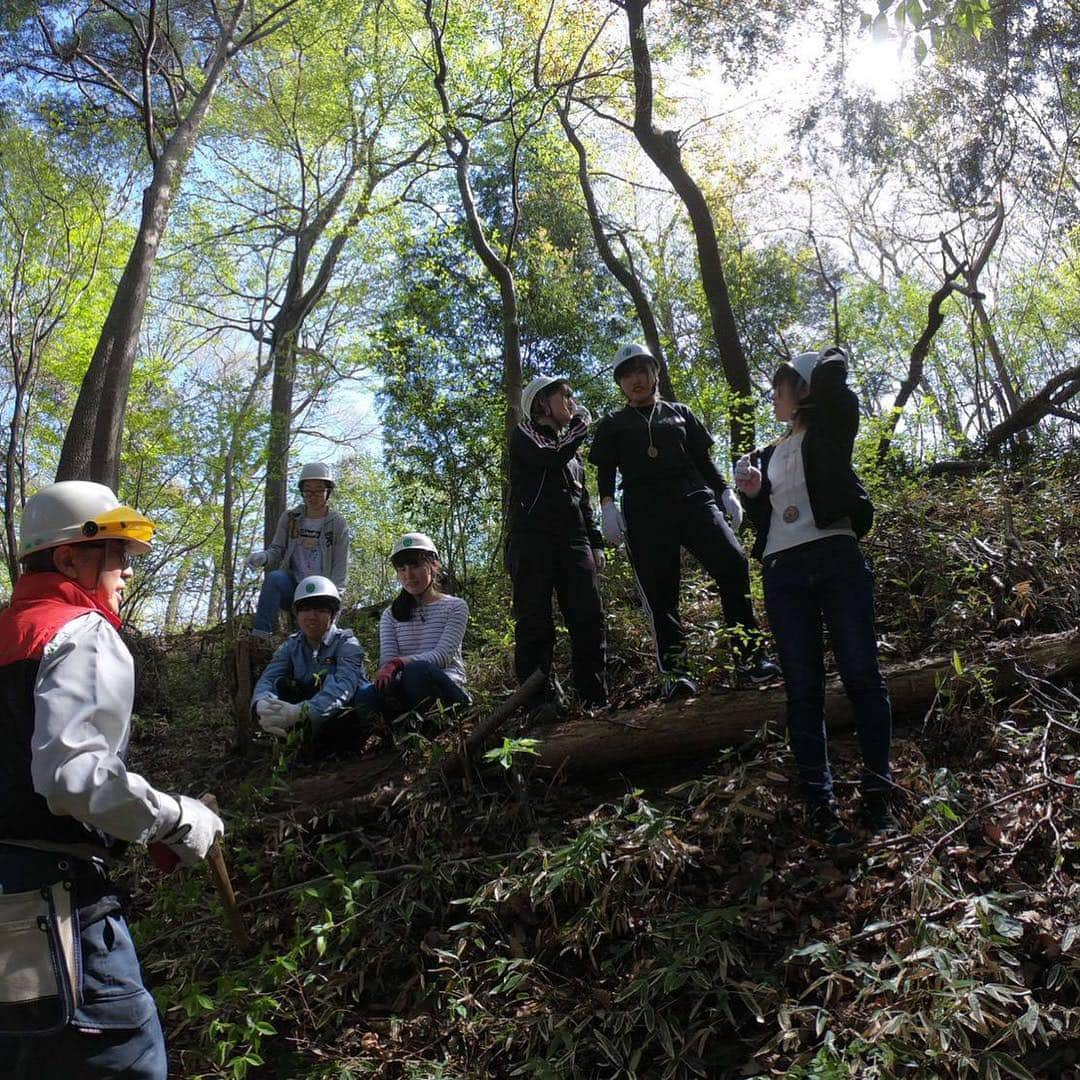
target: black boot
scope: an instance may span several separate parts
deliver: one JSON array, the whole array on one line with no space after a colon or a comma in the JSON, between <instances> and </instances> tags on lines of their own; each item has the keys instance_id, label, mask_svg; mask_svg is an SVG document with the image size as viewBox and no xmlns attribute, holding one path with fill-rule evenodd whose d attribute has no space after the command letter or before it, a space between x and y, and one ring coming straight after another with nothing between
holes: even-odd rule
<instances>
[{"instance_id":1,"label":"black boot","mask_svg":"<svg viewBox=\"0 0 1080 1080\"><path fill-rule=\"evenodd\" d=\"M685 675L670 674L665 677L662 690L665 700L672 701L685 699L697 696L699 692L699 687L696 681Z\"/></svg>"},{"instance_id":2,"label":"black boot","mask_svg":"<svg viewBox=\"0 0 1080 1080\"><path fill-rule=\"evenodd\" d=\"M853 841L852 835L838 816L834 803L812 803L808 809L808 828L811 836L826 846L835 847L850 845Z\"/></svg>"},{"instance_id":3,"label":"black boot","mask_svg":"<svg viewBox=\"0 0 1080 1080\"><path fill-rule=\"evenodd\" d=\"M884 791L870 791L863 794L860 812L860 822L872 835L879 836L898 835L901 831L900 825L891 809L889 794Z\"/></svg>"}]
</instances>

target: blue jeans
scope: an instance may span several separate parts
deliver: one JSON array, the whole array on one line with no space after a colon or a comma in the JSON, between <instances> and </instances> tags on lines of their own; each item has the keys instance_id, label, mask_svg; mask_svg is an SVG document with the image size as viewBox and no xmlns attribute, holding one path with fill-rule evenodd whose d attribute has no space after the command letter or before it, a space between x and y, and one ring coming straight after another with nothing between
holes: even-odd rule
<instances>
[{"instance_id":1,"label":"blue jeans","mask_svg":"<svg viewBox=\"0 0 1080 1080\"><path fill-rule=\"evenodd\" d=\"M82 985L83 999L71 1022L59 1032L48 1036L0 1038L0 1059L10 1062L3 1074L21 1080L62 1077L66 1080L103 1080L107 1077L128 1080L166 1080L167 1060L164 1038L154 1000L144 986L128 924L118 909L81 926L80 938L83 972ZM16 892L35 887L46 879L57 880L57 874L50 872L59 856L22 849L0 846L0 883L5 891ZM89 863L73 860L79 867L76 877L76 903L85 906L110 895L111 885Z\"/></svg>"},{"instance_id":2,"label":"blue jeans","mask_svg":"<svg viewBox=\"0 0 1080 1080\"><path fill-rule=\"evenodd\" d=\"M293 598L297 583L293 576L287 571L278 568L267 574L261 587L253 625L255 631L269 635L273 630L280 610L291 610Z\"/></svg>"},{"instance_id":3,"label":"blue jeans","mask_svg":"<svg viewBox=\"0 0 1080 1080\"><path fill-rule=\"evenodd\" d=\"M873 577L853 537L829 537L769 556L764 562L763 578L766 607L783 671L788 702L787 717L789 736L804 796L813 804L830 801L832 790L824 715L825 685L823 627L827 627L842 682L852 704L864 766L861 782L863 793L887 790L891 784L889 761L892 725L890 699L878 665L874 613Z\"/></svg>"},{"instance_id":4,"label":"blue jeans","mask_svg":"<svg viewBox=\"0 0 1080 1080\"><path fill-rule=\"evenodd\" d=\"M415 708L434 700L448 707L456 705L467 705L471 703L470 696L437 665L428 661L412 661L406 665L396 683L395 689L410 709Z\"/></svg>"}]
</instances>

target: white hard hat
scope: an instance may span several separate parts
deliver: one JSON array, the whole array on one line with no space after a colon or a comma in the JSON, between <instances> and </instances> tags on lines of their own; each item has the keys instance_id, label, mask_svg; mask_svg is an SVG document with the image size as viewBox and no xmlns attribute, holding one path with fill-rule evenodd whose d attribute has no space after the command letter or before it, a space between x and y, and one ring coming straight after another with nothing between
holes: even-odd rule
<instances>
[{"instance_id":1,"label":"white hard hat","mask_svg":"<svg viewBox=\"0 0 1080 1080\"><path fill-rule=\"evenodd\" d=\"M424 551L429 552L438 559L438 551L432 540L425 533L413 532L402 535L395 543L389 556L391 563L400 554L412 551Z\"/></svg>"},{"instance_id":2,"label":"white hard hat","mask_svg":"<svg viewBox=\"0 0 1080 1080\"><path fill-rule=\"evenodd\" d=\"M784 369L791 369L804 381L809 384L814 371L825 356L835 359L841 359L846 368L847 360L847 354L840 346L834 346L819 352L815 351L800 353L793 360L781 362L774 376L774 384L777 375Z\"/></svg>"},{"instance_id":3,"label":"white hard hat","mask_svg":"<svg viewBox=\"0 0 1080 1080\"><path fill-rule=\"evenodd\" d=\"M311 575L301 580L295 590L293 600L294 609L300 601L322 597L329 597L334 603L335 611L339 610L341 606L340 594L335 584L330 579L320 575Z\"/></svg>"},{"instance_id":4,"label":"white hard hat","mask_svg":"<svg viewBox=\"0 0 1080 1080\"><path fill-rule=\"evenodd\" d=\"M133 508L121 504L112 490L103 484L87 481L61 481L42 489L27 501L21 518L19 553L20 560L36 552L68 544L99 540L123 540L133 554L146 554L149 550L155 527L154 523Z\"/></svg>"},{"instance_id":5,"label":"white hard hat","mask_svg":"<svg viewBox=\"0 0 1080 1080\"><path fill-rule=\"evenodd\" d=\"M306 463L302 469L298 482L298 487L302 487L303 483L308 480L316 480L326 482L332 491L335 486L331 465L323 462Z\"/></svg>"},{"instance_id":6,"label":"white hard hat","mask_svg":"<svg viewBox=\"0 0 1080 1080\"><path fill-rule=\"evenodd\" d=\"M646 346L637 342L630 342L620 346L615 355L613 373L616 382L618 382L620 370L626 363L637 358L642 358L650 360L655 369L659 370L659 362Z\"/></svg>"},{"instance_id":7,"label":"white hard hat","mask_svg":"<svg viewBox=\"0 0 1080 1080\"><path fill-rule=\"evenodd\" d=\"M537 396L542 392L555 384L569 381L563 376L537 376L528 385L522 393L522 415L528 420L531 416L532 406Z\"/></svg>"}]
</instances>

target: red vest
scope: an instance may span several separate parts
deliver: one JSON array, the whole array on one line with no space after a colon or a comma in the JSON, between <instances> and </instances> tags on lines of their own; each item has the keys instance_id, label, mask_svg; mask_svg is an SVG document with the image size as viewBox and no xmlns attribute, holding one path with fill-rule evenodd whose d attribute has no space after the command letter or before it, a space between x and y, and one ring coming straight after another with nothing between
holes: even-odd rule
<instances>
[{"instance_id":1,"label":"red vest","mask_svg":"<svg viewBox=\"0 0 1080 1080\"><path fill-rule=\"evenodd\" d=\"M98 612L118 631L121 624L120 618L79 585L57 571L22 575L16 584L10 605L0 613L0 667L23 660L40 659L46 646L65 625L77 617L92 611Z\"/></svg>"}]
</instances>

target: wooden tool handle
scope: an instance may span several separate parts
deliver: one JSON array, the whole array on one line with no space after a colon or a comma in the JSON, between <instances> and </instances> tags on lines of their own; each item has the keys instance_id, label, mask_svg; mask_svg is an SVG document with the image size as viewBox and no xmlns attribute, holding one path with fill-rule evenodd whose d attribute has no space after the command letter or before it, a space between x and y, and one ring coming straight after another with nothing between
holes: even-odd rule
<instances>
[{"instance_id":1,"label":"wooden tool handle","mask_svg":"<svg viewBox=\"0 0 1080 1080\"><path fill-rule=\"evenodd\" d=\"M250 941L239 910L220 844L215 840L206 856L213 881L223 904L227 924L237 944L244 950L250 947ZM214 794L207 793L201 796L201 801L216 813L220 811Z\"/></svg>"}]
</instances>

